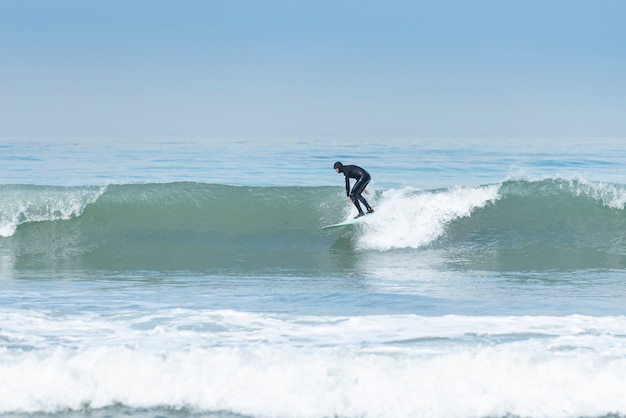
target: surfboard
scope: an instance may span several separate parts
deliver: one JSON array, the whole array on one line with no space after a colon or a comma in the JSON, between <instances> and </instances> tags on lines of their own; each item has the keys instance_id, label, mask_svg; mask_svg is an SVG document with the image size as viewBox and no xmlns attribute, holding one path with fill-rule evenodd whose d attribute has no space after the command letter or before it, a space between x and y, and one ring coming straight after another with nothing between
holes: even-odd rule
<instances>
[{"instance_id":1,"label":"surfboard","mask_svg":"<svg viewBox=\"0 0 626 418\"><path fill-rule=\"evenodd\" d=\"M351 219L340 223L323 226L321 227L322 231L324 229L334 228L352 225L360 222L365 218L363 217L358 217L360 218Z\"/></svg>"}]
</instances>

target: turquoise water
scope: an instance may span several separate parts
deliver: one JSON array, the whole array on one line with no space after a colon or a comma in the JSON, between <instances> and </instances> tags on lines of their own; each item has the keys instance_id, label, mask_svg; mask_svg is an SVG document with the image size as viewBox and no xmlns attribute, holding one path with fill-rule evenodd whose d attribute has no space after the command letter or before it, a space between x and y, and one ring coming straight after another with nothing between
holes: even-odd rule
<instances>
[{"instance_id":1,"label":"turquoise water","mask_svg":"<svg viewBox=\"0 0 626 418\"><path fill-rule=\"evenodd\" d=\"M589 417L626 416L626 304L626 155L620 139L314 139L304 140L0 139L0 376L0 412L3 416L262 417L506 417ZM369 199L377 212L358 225L328 231L319 227L356 215L343 190L343 178L331 168L336 160L363 166L373 175Z\"/></svg>"}]
</instances>

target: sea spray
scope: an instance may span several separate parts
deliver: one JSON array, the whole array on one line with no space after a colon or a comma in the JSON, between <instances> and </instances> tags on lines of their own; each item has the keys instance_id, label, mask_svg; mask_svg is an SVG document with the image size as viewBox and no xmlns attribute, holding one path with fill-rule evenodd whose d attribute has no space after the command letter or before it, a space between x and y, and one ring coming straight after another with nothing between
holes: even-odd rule
<instances>
[{"instance_id":1,"label":"sea spray","mask_svg":"<svg viewBox=\"0 0 626 418\"><path fill-rule=\"evenodd\" d=\"M31 222L50 222L60 220L67 220L81 215L87 205L94 203L97 199L105 191L105 187L86 186L74 187L48 186L14 185L0 185L0 237L10 237L15 233L19 225Z\"/></svg>"}]
</instances>

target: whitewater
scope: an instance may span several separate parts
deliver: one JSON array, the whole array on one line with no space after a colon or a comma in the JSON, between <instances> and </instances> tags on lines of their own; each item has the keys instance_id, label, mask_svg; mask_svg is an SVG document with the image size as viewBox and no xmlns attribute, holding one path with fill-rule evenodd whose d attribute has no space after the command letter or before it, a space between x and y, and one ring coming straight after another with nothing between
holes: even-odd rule
<instances>
[{"instance_id":1,"label":"whitewater","mask_svg":"<svg viewBox=\"0 0 626 418\"><path fill-rule=\"evenodd\" d=\"M272 417L626 417L626 155L621 139L434 139L388 138L353 141L329 139L5 139L0 140L0 397L0 417L65 417L89 416L254 418ZM323 231L320 226L352 218L356 211L346 198L342 178L331 169L335 161L364 166L373 176L368 199L377 212L357 225Z\"/></svg>"}]
</instances>

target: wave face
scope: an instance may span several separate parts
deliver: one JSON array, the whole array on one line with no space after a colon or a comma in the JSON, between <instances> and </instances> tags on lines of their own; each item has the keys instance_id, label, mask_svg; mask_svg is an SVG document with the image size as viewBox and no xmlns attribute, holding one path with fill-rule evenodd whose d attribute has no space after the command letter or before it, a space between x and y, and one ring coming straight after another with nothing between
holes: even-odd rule
<instances>
[{"instance_id":1,"label":"wave face","mask_svg":"<svg viewBox=\"0 0 626 418\"><path fill-rule=\"evenodd\" d=\"M190 183L111 185L102 190L91 188L55 188L51 197L49 187L28 186L2 190L9 197L18 196L17 203L4 204L1 228L5 237L0 244L2 253L15 259L15 264L30 267L48 267L52 266L102 268L179 269L229 268L239 265L288 265L293 262L306 265L319 237L320 220L326 214L340 211L341 205L336 201L333 209L325 208L324 198L331 206L336 193L328 188L259 188Z\"/></svg>"},{"instance_id":2,"label":"wave face","mask_svg":"<svg viewBox=\"0 0 626 418\"><path fill-rule=\"evenodd\" d=\"M426 250L440 254L447 267L506 270L544 269L621 268L626 267L626 186L555 178L538 181L513 180L498 184L424 191L412 189L395 189L376 192L370 199L377 212L357 226L321 232L320 225L337 222L354 215L342 189L334 187L246 187L185 182L179 183L118 185L95 187L0 186L0 257L14 268L63 268L256 271L266 269L330 272L365 253L374 258L397 253L414 259Z\"/></svg>"},{"instance_id":3,"label":"wave face","mask_svg":"<svg viewBox=\"0 0 626 418\"><path fill-rule=\"evenodd\" d=\"M550 179L536 182L518 181L505 182L499 189L499 197L496 202L472 213L471 217L456 220L449 225L445 238L438 245L457 251L457 258L467 257L467 267L491 270L566 270L596 268L620 269L626 266L626 214L624 210L626 199L626 187L622 185L595 183L569 180Z\"/></svg>"}]
</instances>

